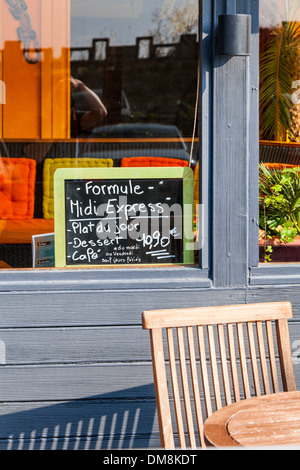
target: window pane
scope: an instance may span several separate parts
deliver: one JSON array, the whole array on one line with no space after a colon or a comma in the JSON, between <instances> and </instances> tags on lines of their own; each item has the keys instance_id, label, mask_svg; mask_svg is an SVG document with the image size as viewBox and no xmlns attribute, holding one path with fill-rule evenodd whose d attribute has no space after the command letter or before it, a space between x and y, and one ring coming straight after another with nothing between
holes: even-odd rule
<instances>
[{"instance_id":1,"label":"window pane","mask_svg":"<svg viewBox=\"0 0 300 470\"><path fill-rule=\"evenodd\" d=\"M52 246L51 241L54 231L54 200L53 177L55 169L72 167L187 166L195 172L195 196L198 190L198 126L199 70L198 0L94 0L2 0L2 30L0 107L1 166L0 177L0 258L3 267L33 267L32 235L50 234L41 246L44 251L39 267L53 267Z\"/></svg>"},{"instance_id":2,"label":"window pane","mask_svg":"<svg viewBox=\"0 0 300 470\"><path fill-rule=\"evenodd\" d=\"M261 0L260 5L260 261L300 261L300 253L297 247L300 233L300 120L300 5L298 0Z\"/></svg>"}]
</instances>

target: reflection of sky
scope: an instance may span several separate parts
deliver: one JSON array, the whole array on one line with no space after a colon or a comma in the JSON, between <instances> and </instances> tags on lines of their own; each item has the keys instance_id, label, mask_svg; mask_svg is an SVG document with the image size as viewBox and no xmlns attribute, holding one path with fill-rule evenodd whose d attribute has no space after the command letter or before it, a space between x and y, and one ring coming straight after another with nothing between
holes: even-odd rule
<instances>
[{"instance_id":1,"label":"reflection of sky","mask_svg":"<svg viewBox=\"0 0 300 470\"><path fill-rule=\"evenodd\" d=\"M279 24L283 21L290 20L296 21L300 21L300 4L299 0L260 0L260 27L268 27L274 25L274 26Z\"/></svg>"},{"instance_id":2,"label":"reflection of sky","mask_svg":"<svg viewBox=\"0 0 300 470\"><path fill-rule=\"evenodd\" d=\"M188 1L186 0L71 0L71 46L90 46L92 38L100 38L109 37L112 45L130 45L135 44L135 37L148 35L150 30L155 29L155 23L153 23L153 13L157 10L161 10L163 5L167 12L172 12L173 8L178 8ZM197 0L188 0L193 7L197 3Z\"/></svg>"}]
</instances>

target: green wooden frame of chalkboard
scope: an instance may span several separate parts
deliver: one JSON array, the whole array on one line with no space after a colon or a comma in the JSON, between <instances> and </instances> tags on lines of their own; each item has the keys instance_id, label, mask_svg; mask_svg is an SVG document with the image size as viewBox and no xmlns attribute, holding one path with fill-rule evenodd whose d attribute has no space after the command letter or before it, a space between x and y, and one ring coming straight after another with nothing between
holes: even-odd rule
<instances>
[{"instance_id":1,"label":"green wooden frame of chalkboard","mask_svg":"<svg viewBox=\"0 0 300 470\"><path fill-rule=\"evenodd\" d=\"M190 168L172 167L151 167L149 168L67 168L55 170L54 179L55 259L55 267L94 267L106 266L194 264L193 207L193 172Z\"/></svg>"}]
</instances>

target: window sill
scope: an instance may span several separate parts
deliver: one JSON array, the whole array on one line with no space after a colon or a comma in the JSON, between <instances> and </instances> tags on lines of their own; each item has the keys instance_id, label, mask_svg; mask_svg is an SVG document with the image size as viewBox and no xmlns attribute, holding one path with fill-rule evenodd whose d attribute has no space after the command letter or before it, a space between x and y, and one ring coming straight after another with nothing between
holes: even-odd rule
<instances>
[{"instance_id":1,"label":"window sill","mask_svg":"<svg viewBox=\"0 0 300 470\"><path fill-rule=\"evenodd\" d=\"M24 291L83 290L108 290L171 289L190 289L207 288L213 286L206 270L202 270L196 267L185 266L181 267L148 267L134 268L96 269L92 268L86 269L81 268L71 269L34 269L0 270L0 292L9 291Z\"/></svg>"}]
</instances>

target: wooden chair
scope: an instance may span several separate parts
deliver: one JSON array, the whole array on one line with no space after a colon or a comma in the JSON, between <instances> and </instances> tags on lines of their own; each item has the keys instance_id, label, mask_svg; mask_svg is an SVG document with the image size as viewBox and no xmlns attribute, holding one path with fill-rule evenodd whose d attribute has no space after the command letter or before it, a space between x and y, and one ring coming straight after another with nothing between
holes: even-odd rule
<instances>
[{"instance_id":1,"label":"wooden chair","mask_svg":"<svg viewBox=\"0 0 300 470\"><path fill-rule=\"evenodd\" d=\"M291 352L287 319L292 318L292 308L290 302L273 302L269 303L148 311L142 313L143 329L150 329L151 353L161 442L162 448L187 447L205 447L203 428L204 421L212 412L241 399L256 396L284 391L295 391L296 387ZM177 434L172 427L173 415L177 419ZM174 340L174 330L176 330L176 340ZM189 444L185 443L188 435Z\"/></svg>"}]
</instances>

